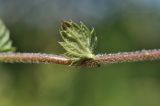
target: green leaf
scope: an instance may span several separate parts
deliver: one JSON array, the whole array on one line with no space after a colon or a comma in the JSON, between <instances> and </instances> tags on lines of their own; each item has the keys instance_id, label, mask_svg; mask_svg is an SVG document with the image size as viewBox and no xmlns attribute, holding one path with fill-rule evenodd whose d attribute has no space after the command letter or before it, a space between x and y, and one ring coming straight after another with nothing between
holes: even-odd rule
<instances>
[{"instance_id":1,"label":"green leaf","mask_svg":"<svg viewBox=\"0 0 160 106\"><path fill-rule=\"evenodd\" d=\"M1 20L0 21L0 52L6 52L15 51L15 47L12 47L12 41L10 39L10 32L9 31Z\"/></svg>"},{"instance_id":2,"label":"green leaf","mask_svg":"<svg viewBox=\"0 0 160 106\"><path fill-rule=\"evenodd\" d=\"M93 59L95 58L94 51L97 40L96 33L95 35L95 30L93 28L91 29L88 28L84 23L80 22L80 24L77 24L70 20L71 21L64 21L61 26L60 32L61 36L64 41L63 42L59 42L59 43L66 51L65 55L75 59L76 60L80 60Z\"/></svg>"}]
</instances>

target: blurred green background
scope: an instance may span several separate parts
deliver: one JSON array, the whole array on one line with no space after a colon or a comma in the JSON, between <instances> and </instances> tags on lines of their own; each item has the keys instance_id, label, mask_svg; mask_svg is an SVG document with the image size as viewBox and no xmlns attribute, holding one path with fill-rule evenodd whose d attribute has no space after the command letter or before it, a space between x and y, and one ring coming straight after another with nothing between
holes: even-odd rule
<instances>
[{"instance_id":1,"label":"blurred green background","mask_svg":"<svg viewBox=\"0 0 160 106\"><path fill-rule=\"evenodd\" d=\"M98 39L97 53L111 53L127 51L132 51L144 49L156 49L160 48L160 0L0 0L0 16L11 31L11 38L13 41L13 45L17 47L17 52L37 52L44 53L63 54L64 51L57 41L61 41L61 39L58 31L62 20L66 20L71 19L76 22L82 21L89 26L95 27L97 33ZM160 61L152 61L150 62L145 62L127 63L107 65L103 65L99 68L90 68L70 67L62 65L50 64L52 65L40 64L0 64L0 106L160 106Z\"/></svg>"}]
</instances>

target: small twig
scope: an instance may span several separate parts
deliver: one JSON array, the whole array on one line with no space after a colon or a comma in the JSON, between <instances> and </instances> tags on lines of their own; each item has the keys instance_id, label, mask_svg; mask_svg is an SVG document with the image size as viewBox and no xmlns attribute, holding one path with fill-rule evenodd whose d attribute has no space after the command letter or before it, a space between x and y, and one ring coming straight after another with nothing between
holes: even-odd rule
<instances>
[{"instance_id":1,"label":"small twig","mask_svg":"<svg viewBox=\"0 0 160 106\"><path fill-rule=\"evenodd\" d=\"M130 62L143 61L158 60L160 59L160 49L158 50L146 50L131 52L126 52L111 54L102 55L98 55L97 54L96 59L99 63L106 64L115 63Z\"/></svg>"},{"instance_id":2,"label":"small twig","mask_svg":"<svg viewBox=\"0 0 160 106\"><path fill-rule=\"evenodd\" d=\"M66 57L57 55L50 54L30 53L12 53L14 52L7 53L3 53L9 51L14 51L15 48L12 46L12 42L9 37L9 31L4 24L0 20L0 32L3 32L1 33L0 34L0 62L11 63L48 63L53 64L53 63L66 65L87 66L98 66L101 64L109 64L114 63L131 62L139 61L154 60L159 60L160 58L160 49L158 50L145 50L133 52L126 52L110 54L96 55L96 56L93 54L96 42L97 42L97 37L93 28L90 30L84 23L80 22L80 24L78 24L72 21L64 21L61 26L60 33L64 41L63 42L59 42L63 47L66 51L66 55L70 57ZM77 57L75 58L70 58L72 57Z\"/></svg>"},{"instance_id":3,"label":"small twig","mask_svg":"<svg viewBox=\"0 0 160 106\"><path fill-rule=\"evenodd\" d=\"M56 64L54 63L59 64L67 65L71 64L72 61L70 61L72 60L66 57L57 55L49 54L33 53L14 53L10 52L12 53L0 53L0 62L11 63L35 63L40 64L38 63L51 64Z\"/></svg>"},{"instance_id":4,"label":"small twig","mask_svg":"<svg viewBox=\"0 0 160 106\"><path fill-rule=\"evenodd\" d=\"M97 64L108 64L115 63L130 62L141 61L158 60L160 59L160 49L158 50L145 50L133 52L125 52L112 54L96 55L96 58L93 60L89 60L82 62L81 66L95 66ZM38 63L53 64L53 63L66 65L70 65L72 62L73 61L69 58L62 56L50 54L31 53L0 53L0 62L11 63Z\"/></svg>"}]
</instances>

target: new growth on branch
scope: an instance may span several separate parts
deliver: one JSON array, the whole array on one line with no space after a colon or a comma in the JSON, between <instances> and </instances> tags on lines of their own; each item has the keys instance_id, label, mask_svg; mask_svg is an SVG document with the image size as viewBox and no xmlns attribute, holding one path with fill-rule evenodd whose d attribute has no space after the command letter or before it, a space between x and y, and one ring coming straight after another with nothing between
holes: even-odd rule
<instances>
[{"instance_id":1,"label":"new growth on branch","mask_svg":"<svg viewBox=\"0 0 160 106\"><path fill-rule=\"evenodd\" d=\"M149 61L154 60L160 60L160 49L147 50L143 50L130 52L125 52L109 54L94 54L95 49L97 41L97 37L94 28L88 28L85 24L81 22L78 24L74 22L71 20L62 22L60 30L60 34L63 40L63 41L58 43L66 50L66 52L63 56L61 55L48 54L32 53L23 53L15 52L16 48L12 46L12 42L10 39L10 35L9 31L2 21L0 19L0 62L9 63L42 63L47 64L45 63L52 64L59 64L71 66L82 66L91 67L100 66L100 64L109 64L127 62Z\"/></svg>"}]
</instances>

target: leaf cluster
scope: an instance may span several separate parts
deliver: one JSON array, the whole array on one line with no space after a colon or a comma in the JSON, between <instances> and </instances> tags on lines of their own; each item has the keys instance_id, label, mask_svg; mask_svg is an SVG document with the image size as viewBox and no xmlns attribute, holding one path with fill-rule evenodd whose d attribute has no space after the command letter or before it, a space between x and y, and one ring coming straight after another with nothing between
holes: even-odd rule
<instances>
[{"instance_id":1,"label":"leaf cluster","mask_svg":"<svg viewBox=\"0 0 160 106\"><path fill-rule=\"evenodd\" d=\"M90 30L84 23L80 22L80 24L77 24L70 20L71 21L64 21L61 26L60 32L61 36L64 41L63 42L59 42L62 47L63 45L63 47L66 51L66 55L72 58L85 59L94 59L95 55L94 56L94 51L97 40L97 39L94 28L93 28Z\"/></svg>"}]
</instances>

